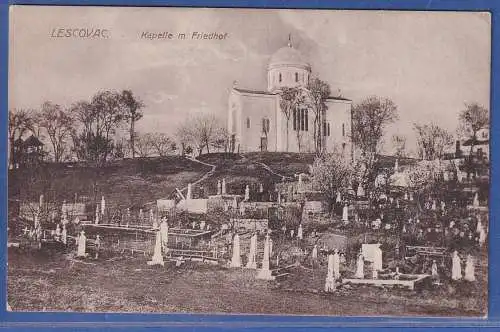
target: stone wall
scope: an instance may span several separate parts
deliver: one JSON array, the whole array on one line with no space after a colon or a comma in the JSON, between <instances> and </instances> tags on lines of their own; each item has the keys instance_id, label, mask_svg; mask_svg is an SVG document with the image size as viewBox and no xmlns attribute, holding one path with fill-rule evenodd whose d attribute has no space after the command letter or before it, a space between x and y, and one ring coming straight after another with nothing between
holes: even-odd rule
<instances>
[{"instance_id":1,"label":"stone wall","mask_svg":"<svg viewBox=\"0 0 500 332\"><path fill-rule=\"evenodd\" d=\"M202 214L206 214L208 210L208 199L188 199L186 200L182 200L177 204L177 208L180 210L184 210L190 213Z\"/></svg>"},{"instance_id":2,"label":"stone wall","mask_svg":"<svg viewBox=\"0 0 500 332\"><path fill-rule=\"evenodd\" d=\"M243 228L247 230L254 231L262 232L266 231L269 227L269 223L268 219L253 219L237 218L233 218L235 219L231 219L231 222L235 224L236 229L240 229Z\"/></svg>"}]
</instances>

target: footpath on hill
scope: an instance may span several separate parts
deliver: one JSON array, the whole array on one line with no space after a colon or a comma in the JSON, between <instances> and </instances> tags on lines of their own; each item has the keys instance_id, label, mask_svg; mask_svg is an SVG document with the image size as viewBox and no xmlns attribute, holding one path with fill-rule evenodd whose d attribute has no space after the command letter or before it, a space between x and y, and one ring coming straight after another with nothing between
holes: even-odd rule
<instances>
[{"instance_id":1,"label":"footpath on hill","mask_svg":"<svg viewBox=\"0 0 500 332\"><path fill-rule=\"evenodd\" d=\"M202 175L199 179L191 183L193 185L197 185L208 180L213 177L217 177L226 172L230 173L228 176L239 176L230 172L234 171L232 167L223 162L230 162L230 159L226 159L223 155L217 157L220 159L213 159L217 154L212 155L202 155L202 159L206 159L208 156L208 160L200 160L200 158L186 156L185 159L201 165L210 167L210 170ZM237 157L238 162L233 165L239 164L239 168L243 164L247 164L248 169L249 167L256 166L262 169L273 177L276 177L283 180L289 180L293 179L293 176L277 171L261 160L254 160L254 158L249 158L244 154L239 154ZM181 188L175 188L183 193L187 192L187 184ZM150 206L157 203L153 201L145 204L145 206Z\"/></svg>"}]
</instances>

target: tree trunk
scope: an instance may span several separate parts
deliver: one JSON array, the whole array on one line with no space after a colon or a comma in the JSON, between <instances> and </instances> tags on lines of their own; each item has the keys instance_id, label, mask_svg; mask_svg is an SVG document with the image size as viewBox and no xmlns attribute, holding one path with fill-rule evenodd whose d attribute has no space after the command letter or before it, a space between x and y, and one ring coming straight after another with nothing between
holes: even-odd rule
<instances>
[{"instance_id":1,"label":"tree trunk","mask_svg":"<svg viewBox=\"0 0 500 332\"><path fill-rule=\"evenodd\" d=\"M134 113L131 118L130 131L130 138L132 154L132 157L134 160L135 156L135 136L134 132L135 130L135 126Z\"/></svg>"},{"instance_id":2,"label":"tree trunk","mask_svg":"<svg viewBox=\"0 0 500 332\"><path fill-rule=\"evenodd\" d=\"M14 168L16 160L14 159L16 159L14 155L15 154L14 143L14 138L11 138L10 141L10 165Z\"/></svg>"},{"instance_id":3,"label":"tree trunk","mask_svg":"<svg viewBox=\"0 0 500 332\"><path fill-rule=\"evenodd\" d=\"M317 132L318 134L317 126L318 120L318 116L316 115L314 119L313 126L313 137L315 152L318 153L319 151L319 141L320 137L318 137Z\"/></svg>"},{"instance_id":4,"label":"tree trunk","mask_svg":"<svg viewBox=\"0 0 500 332\"><path fill-rule=\"evenodd\" d=\"M289 146L289 119L287 119L286 124L286 152L288 152Z\"/></svg>"}]
</instances>

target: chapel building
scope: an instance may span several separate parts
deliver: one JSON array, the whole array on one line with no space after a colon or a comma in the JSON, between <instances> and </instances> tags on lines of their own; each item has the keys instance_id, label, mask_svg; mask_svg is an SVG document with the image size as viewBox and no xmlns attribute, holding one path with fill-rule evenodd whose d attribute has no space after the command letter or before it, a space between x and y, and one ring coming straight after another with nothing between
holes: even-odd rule
<instances>
[{"instance_id":1,"label":"chapel building","mask_svg":"<svg viewBox=\"0 0 500 332\"><path fill-rule=\"evenodd\" d=\"M245 89L234 85L230 92L228 110L228 131L230 135L230 150L234 152L255 152L259 151L282 152L315 152L314 135L314 112L304 104L291 112L289 122L281 110L280 105L280 89L287 87L298 87L307 95L309 80L311 76L311 66L289 40L288 45L279 49L275 54L271 56L267 70L267 89L261 91ZM320 117L320 136L319 145L323 151L331 152L335 149L344 153L346 157L352 157L352 146L350 142L352 101L342 97L334 97L330 96L326 101L327 108Z\"/></svg>"}]
</instances>

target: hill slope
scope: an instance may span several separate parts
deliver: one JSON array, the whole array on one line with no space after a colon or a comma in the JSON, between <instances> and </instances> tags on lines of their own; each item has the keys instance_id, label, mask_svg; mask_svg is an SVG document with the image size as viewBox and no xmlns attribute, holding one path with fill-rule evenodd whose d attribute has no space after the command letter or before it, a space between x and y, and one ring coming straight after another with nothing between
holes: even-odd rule
<instances>
[{"instance_id":1,"label":"hill slope","mask_svg":"<svg viewBox=\"0 0 500 332\"><path fill-rule=\"evenodd\" d=\"M293 178L294 174L308 171L308 166L314 160L314 155L291 153L251 153L242 155L219 153L201 155L198 160L204 163L216 166L215 171L203 179L204 175L211 171L212 167L178 156L129 159L113 162L103 168L98 168L73 164L48 164L36 169L9 170L9 199L12 203L16 201L37 201L41 193L47 202L73 202L77 196L78 201L89 202L99 201L101 196L105 196L109 208L136 208L160 198L171 198L176 188L181 189L201 179L200 183L193 189L195 195L213 195L217 193L217 182L225 178L228 193L237 194L244 194L245 186L249 184L254 193L262 183L264 191L274 190L274 183L283 181L283 175L288 179Z\"/></svg>"},{"instance_id":2,"label":"hill slope","mask_svg":"<svg viewBox=\"0 0 500 332\"><path fill-rule=\"evenodd\" d=\"M80 199L93 201L95 198L100 199L101 195L105 195L109 207L117 206L124 207L137 207L160 198L169 196L176 188L182 188L202 177L211 168L179 156L170 156L161 158L140 158L133 160L129 159L114 162L103 168L97 168L66 164L48 164L42 168L13 170L9 171L9 200L20 200L37 201L40 194L44 194L46 201L71 202L75 199L75 193Z\"/></svg>"}]
</instances>

